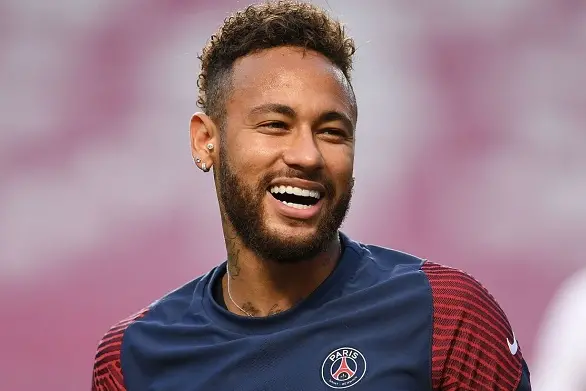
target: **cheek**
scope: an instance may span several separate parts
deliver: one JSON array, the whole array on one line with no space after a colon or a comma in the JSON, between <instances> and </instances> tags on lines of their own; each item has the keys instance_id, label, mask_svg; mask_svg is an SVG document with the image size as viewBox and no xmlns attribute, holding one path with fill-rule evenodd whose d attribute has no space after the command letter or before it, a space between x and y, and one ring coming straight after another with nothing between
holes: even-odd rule
<instances>
[{"instance_id":1,"label":"cheek","mask_svg":"<svg viewBox=\"0 0 586 391\"><path fill-rule=\"evenodd\" d=\"M250 172L263 172L275 162L281 155L282 146L279 142L279 138L271 138L261 134L257 135L251 135L240 141L239 143L242 147L238 153L239 157L239 164Z\"/></svg>"},{"instance_id":2,"label":"cheek","mask_svg":"<svg viewBox=\"0 0 586 391\"><path fill-rule=\"evenodd\" d=\"M323 150L323 154L328 170L331 174L334 181L343 183L353 176L354 153L352 148L344 146L343 148L337 146L340 148L330 148L326 150Z\"/></svg>"}]
</instances>

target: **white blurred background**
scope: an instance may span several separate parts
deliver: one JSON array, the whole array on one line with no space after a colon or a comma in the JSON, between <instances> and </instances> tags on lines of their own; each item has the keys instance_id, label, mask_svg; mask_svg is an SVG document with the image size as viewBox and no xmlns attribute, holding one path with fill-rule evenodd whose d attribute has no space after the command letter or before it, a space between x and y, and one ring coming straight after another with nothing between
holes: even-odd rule
<instances>
[{"instance_id":1,"label":"white blurred background","mask_svg":"<svg viewBox=\"0 0 586 391\"><path fill-rule=\"evenodd\" d=\"M225 253L211 175L200 174L191 160L188 136L189 117L196 109L199 50L228 13L249 3L230 0L212 2L191 0L62 0L47 2L35 0L6 0L0 4L0 390L76 391L90 388L91 369L97 342L110 325L224 260ZM344 231L358 240L399 249L469 271L491 291L507 313L530 366L541 361L541 324L556 314L546 310L560 284L585 265L586 213L586 2L565 0L421 1L333 0L317 2L345 21L357 44L354 83L360 110L356 160L356 194Z\"/></svg>"}]
</instances>

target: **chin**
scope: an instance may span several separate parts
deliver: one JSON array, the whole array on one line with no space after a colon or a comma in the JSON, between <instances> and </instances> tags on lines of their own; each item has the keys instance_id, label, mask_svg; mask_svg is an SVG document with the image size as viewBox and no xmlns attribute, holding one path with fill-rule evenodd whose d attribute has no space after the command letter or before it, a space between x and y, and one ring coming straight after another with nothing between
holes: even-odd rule
<instances>
[{"instance_id":1,"label":"chin","mask_svg":"<svg viewBox=\"0 0 586 391\"><path fill-rule=\"evenodd\" d=\"M293 263L313 259L314 257L327 250L331 243L327 235L320 234L316 226L308 226L304 227L279 224L278 225L268 224L264 227L265 236L263 242L263 246L255 249L257 253L266 259L281 263Z\"/></svg>"},{"instance_id":2,"label":"chin","mask_svg":"<svg viewBox=\"0 0 586 391\"><path fill-rule=\"evenodd\" d=\"M311 241L311 239L316 237L318 228L317 222L312 224L306 221L301 221L294 220L290 221L286 221L270 224L265 224L266 232L270 232L273 236L278 236L281 241L292 241L296 242L303 241Z\"/></svg>"}]
</instances>

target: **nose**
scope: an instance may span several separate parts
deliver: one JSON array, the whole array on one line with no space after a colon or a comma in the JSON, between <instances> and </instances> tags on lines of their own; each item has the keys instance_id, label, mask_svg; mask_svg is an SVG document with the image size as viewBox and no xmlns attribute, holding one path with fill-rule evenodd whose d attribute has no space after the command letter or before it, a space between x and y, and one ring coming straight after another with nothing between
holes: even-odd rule
<instances>
[{"instance_id":1,"label":"nose","mask_svg":"<svg viewBox=\"0 0 586 391\"><path fill-rule=\"evenodd\" d=\"M299 129L291 134L290 142L283 154L283 158L286 164L291 167L306 171L318 170L324 166L324 162L322 154L316 141L312 129Z\"/></svg>"}]
</instances>

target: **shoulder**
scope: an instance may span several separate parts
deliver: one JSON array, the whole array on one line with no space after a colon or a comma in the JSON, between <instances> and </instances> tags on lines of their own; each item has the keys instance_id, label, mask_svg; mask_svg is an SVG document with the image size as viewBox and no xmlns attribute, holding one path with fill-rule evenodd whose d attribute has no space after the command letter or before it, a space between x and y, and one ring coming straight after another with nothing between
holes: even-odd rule
<instances>
[{"instance_id":1,"label":"shoulder","mask_svg":"<svg viewBox=\"0 0 586 391\"><path fill-rule=\"evenodd\" d=\"M92 391L106 391L117 390L122 391L126 390L123 378L121 360L122 341L125 332L132 323L145 316L149 310L148 307L120 321L111 327L104 335L99 343L95 357L92 378Z\"/></svg>"},{"instance_id":2,"label":"shoulder","mask_svg":"<svg viewBox=\"0 0 586 391\"><path fill-rule=\"evenodd\" d=\"M523 360L520 348L506 315L495 299L483 285L474 278L463 271L427 261L420 267L428 278L432 293L433 307L432 374L434 386L440 389L448 384L459 386L470 385L476 390L516 390L523 372Z\"/></svg>"},{"instance_id":3,"label":"shoulder","mask_svg":"<svg viewBox=\"0 0 586 391\"><path fill-rule=\"evenodd\" d=\"M132 325L140 326L154 323L162 325L173 323L183 315L191 304L199 302L193 298L202 292L211 272L191 281L172 291L145 308L113 325L104 335L99 343L95 357L93 369L92 391L122 391L126 390L124 374L123 355L123 341Z\"/></svg>"},{"instance_id":4,"label":"shoulder","mask_svg":"<svg viewBox=\"0 0 586 391\"><path fill-rule=\"evenodd\" d=\"M350 248L357 254L352 263L356 270L352 278L352 287L362 289L370 289L376 287L387 290L383 296L394 302L392 291L397 290L414 294L425 300L429 300L429 290L425 276L421 271L421 265L425 262L422 258L397 250L370 244L354 242Z\"/></svg>"},{"instance_id":5,"label":"shoulder","mask_svg":"<svg viewBox=\"0 0 586 391\"><path fill-rule=\"evenodd\" d=\"M504 314L494 298L484 286L476 279L464 271L429 261L425 261L422 265L421 269L427 277L432 290L434 301L439 309L449 308L451 310L457 308L471 312L477 315L482 315L495 316L498 318L503 318ZM484 305L479 307L479 301Z\"/></svg>"},{"instance_id":6,"label":"shoulder","mask_svg":"<svg viewBox=\"0 0 586 391\"><path fill-rule=\"evenodd\" d=\"M389 275L394 276L406 273L419 273L421 266L425 260L409 253L394 249L372 244L367 244L359 242L348 240L349 245L346 247L353 250L365 265L370 268L385 276Z\"/></svg>"}]
</instances>

